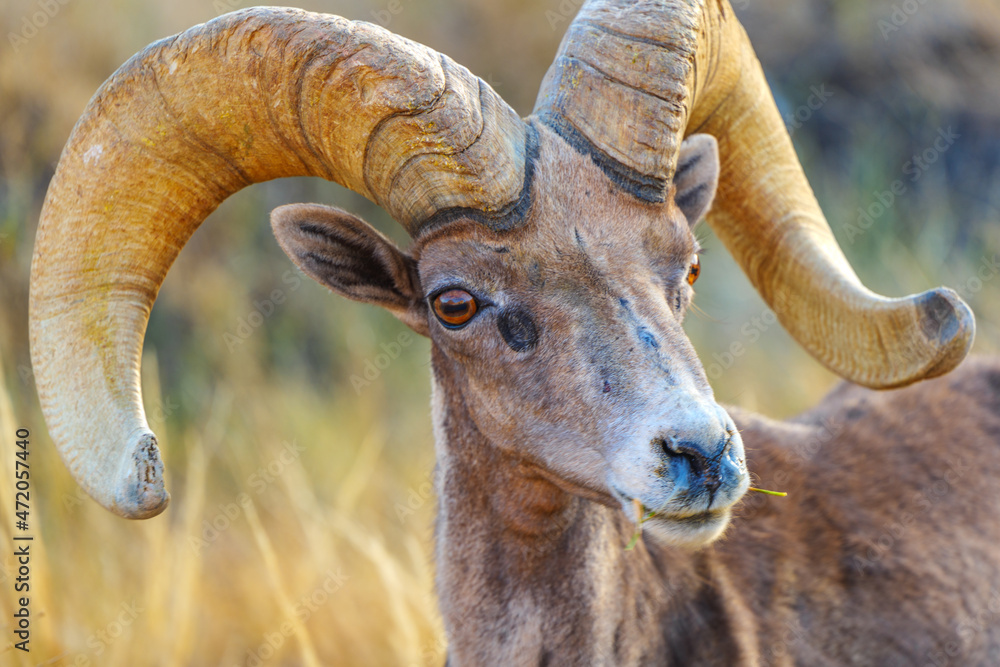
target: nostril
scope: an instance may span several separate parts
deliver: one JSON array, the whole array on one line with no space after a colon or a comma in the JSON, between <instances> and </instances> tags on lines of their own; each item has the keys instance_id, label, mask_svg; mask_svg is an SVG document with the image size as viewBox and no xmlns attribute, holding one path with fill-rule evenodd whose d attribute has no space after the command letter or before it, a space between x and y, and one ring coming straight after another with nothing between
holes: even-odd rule
<instances>
[{"instance_id":1,"label":"nostril","mask_svg":"<svg viewBox=\"0 0 1000 667\"><path fill-rule=\"evenodd\" d=\"M712 465L718 461L705 456L701 449L693 443L678 441L674 438L660 440L661 446L668 458L680 458L687 462L694 476L701 479L705 487L710 493L714 493L722 484L722 476L718 465Z\"/></svg>"},{"instance_id":2,"label":"nostril","mask_svg":"<svg viewBox=\"0 0 1000 667\"><path fill-rule=\"evenodd\" d=\"M701 474L708 466L708 461L706 458L695 445L685 442L678 442L674 437L667 440L661 440L663 451L669 457L679 457L687 460L695 474Z\"/></svg>"}]
</instances>

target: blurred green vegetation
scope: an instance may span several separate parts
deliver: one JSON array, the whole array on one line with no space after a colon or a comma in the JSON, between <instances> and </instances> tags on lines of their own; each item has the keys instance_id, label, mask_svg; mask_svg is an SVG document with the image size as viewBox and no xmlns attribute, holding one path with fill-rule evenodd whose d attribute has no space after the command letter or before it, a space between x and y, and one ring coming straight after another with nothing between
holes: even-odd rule
<instances>
[{"instance_id":1,"label":"blurred green vegetation","mask_svg":"<svg viewBox=\"0 0 1000 667\"><path fill-rule=\"evenodd\" d=\"M139 524L114 518L82 495L58 460L37 408L27 343L27 280L35 227L47 184L72 125L99 84L145 44L244 5L237 0L142 3L135 0L66 0L30 37L18 42L44 4L15 0L0 7L0 384L0 453L4 489L12 477L12 435L18 426L31 429L36 541L33 651L29 658L0 644L0 664L251 664L276 644L267 664L407 664L441 664L443 652L431 585L433 445L428 406L428 343L416 336L374 381L357 391L351 381L406 329L385 312L340 299L298 274L273 240L267 220L272 207L296 201L325 202L352 210L404 245L406 236L379 208L335 185L311 178L257 185L229 199L197 232L166 280L149 324L143 368L145 400L151 425L161 438L173 502L166 515ZM794 140L816 193L848 257L867 286L894 297L945 284L960 290L978 316L977 353L996 353L1000 344L1000 276L977 280L979 267L1000 252L1000 105L989 105L997 91L997 9L971 0L943 20L939 9L927 4L885 37L879 22L892 17L892 2L803 2L789 9L776 0L735 1L759 50L782 112L794 120ZM767 309L706 225L698 230L707 249L696 302L704 314L691 314L687 326L721 400L782 417L812 406L836 381L768 318ZM303 8L385 23L389 29L445 52L486 80L521 114L527 114L576 3L475 0L459 3L436 0L308 1ZM905 166L949 127L960 136L914 179ZM906 190L857 235L858 207L867 209L899 179ZM0 613L10 619L12 559L0 555ZM295 607L330 581L331 570L339 583L315 609ZM7 542L12 498L0 496L0 533ZM237 330L256 311L263 321L243 340ZM123 624L123 603L143 609ZM265 304L279 289L283 303Z\"/></svg>"}]
</instances>

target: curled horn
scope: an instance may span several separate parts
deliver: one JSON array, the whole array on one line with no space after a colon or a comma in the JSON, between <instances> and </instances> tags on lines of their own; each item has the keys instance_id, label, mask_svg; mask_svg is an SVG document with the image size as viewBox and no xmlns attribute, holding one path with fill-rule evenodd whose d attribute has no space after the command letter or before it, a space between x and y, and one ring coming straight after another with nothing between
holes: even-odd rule
<instances>
[{"instance_id":1,"label":"curled horn","mask_svg":"<svg viewBox=\"0 0 1000 667\"><path fill-rule=\"evenodd\" d=\"M944 374L961 362L971 346L975 328L972 312L953 290L942 288L903 298L885 298L866 289L852 270L837 243L805 177L750 42L727 0L592 0L585 3L567 33L540 90L534 113L576 148L591 157L621 187L640 198L655 202L667 200L682 138L697 131L714 135L719 143L721 170L718 193L708 222L791 335L816 358L839 376L873 388L889 388Z\"/></svg>"},{"instance_id":2,"label":"curled horn","mask_svg":"<svg viewBox=\"0 0 1000 667\"><path fill-rule=\"evenodd\" d=\"M171 264L196 228L227 197L251 183L298 175L318 176L340 183L380 204L413 235L441 214L469 210L495 227L504 227L523 198L528 130L514 112L484 83L442 55L369 24L290 9L256 8L230 14L153 44L129 60L99 90L76 125L48 190L37 235L31 275L30 328L33 365L43 412L58 451L79 484L104 507L126 518L146 518L162 512L168 501L156 439L148 428L141 402L139 371L142 343L152 304Z\"/></svg>"}]
</instances>

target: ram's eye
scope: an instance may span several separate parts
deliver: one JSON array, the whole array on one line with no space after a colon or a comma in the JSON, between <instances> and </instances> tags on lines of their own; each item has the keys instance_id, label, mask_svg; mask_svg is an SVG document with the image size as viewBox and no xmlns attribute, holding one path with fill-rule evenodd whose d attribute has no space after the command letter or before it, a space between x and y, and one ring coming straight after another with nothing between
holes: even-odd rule
<instances>
[{"instance_id":1,"label":"ram's eye","mask_svg":"<svg viewBox=\"0 0 1000 667\"><path fill-rule=\"evenodd\" d=\"M450 289L436 296L433 301L433 309L437 317L446 327L455 328L462 327L470 321L478 310L478 305L474 297L469 293L460 289Z\"/></svg>"},{"instance_id":2,"label":"ram's eye","mask_svg":"<svg viewBox=\"0 0 1000 667\"><path fill-rule=\"evenodd\" d=\"M691 261L687 278L688 285L693 285L700 275L700 262L698 254L692 254Z\"/></svg>"}]
</instances>

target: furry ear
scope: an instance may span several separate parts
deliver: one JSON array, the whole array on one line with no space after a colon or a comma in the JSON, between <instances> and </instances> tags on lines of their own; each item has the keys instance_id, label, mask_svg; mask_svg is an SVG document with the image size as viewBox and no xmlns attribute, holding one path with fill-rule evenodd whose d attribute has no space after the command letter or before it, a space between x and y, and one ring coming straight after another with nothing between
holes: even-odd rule
<instances>
[{"instance_id":1,"label":"furry ear","mask_svg":"<svg viewBox=\"0 0 1000 667\"><path fill-rule=\"evenodd\" d=\"M674 200L692 227L701 220L708 211L714 198L717 188L720 169L717 140L708 134L695 134L684 140L680 148L677 166L674 176L674 184L676 188Z\"/></svg>"},{"instance_id":2,"label":"furry ear","mask_svg":"<svg viewBox=\"0 0 1000 667\"><path fill-rule=\"evenodd\" d=\"M428 336L427 307L422 297L416 265L412 258L363 220L341 209L313 204L295 204L276 208L271 215L271 225L278 243L290 258L308 275L333 291L350 299L374 304L385 308L418 333Z\"/></svg>"}]
</instances>

